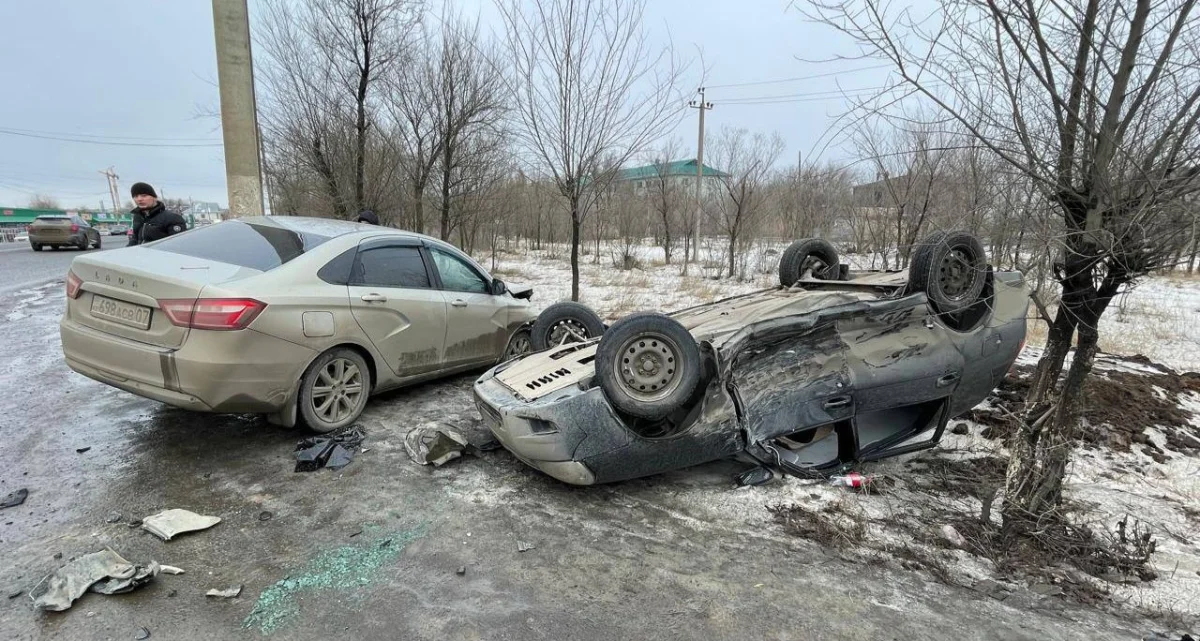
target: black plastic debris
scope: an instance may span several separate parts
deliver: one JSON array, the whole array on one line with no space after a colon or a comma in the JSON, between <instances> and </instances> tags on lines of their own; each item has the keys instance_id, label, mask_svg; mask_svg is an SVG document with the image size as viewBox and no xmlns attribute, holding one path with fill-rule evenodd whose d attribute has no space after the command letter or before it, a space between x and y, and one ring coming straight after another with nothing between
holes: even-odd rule
<instances>
[{"instance_id":1,"label":"black plastic debris","mask_svg":"<svg viewBox=\"0 0 1200 641\"><path fill-rule=\"evenodd\" d=\"M355 425L322 436L306 438L298 443L295 450L296 465L294 472L309 472L324 468L338 470L350 464L365 438L365 432L361 426Z\"/></svg>"},{"instance_id":2,"label":"black plastic debris","mask_svg":"<svg viewBox=\"0 0 1200 641\"><path fill-rule=\"evenodd\" d=\"M479 452L489 452L501 449L503 446L501 442L493 437L490 437L478 443L472 442L470 446Z\"/></svg>"},{"instance_id":3,"label":"black plastic debris","mask_svg":"<svg viewBox=\"0 0 1200 641\"><path fill-rule=\"evenodd\" d=\"M462 576L466 574L466 566L461 566L457 569L456 573L457 575Z\"/></svg>"},{"instance_id":4,"label":"black plastic debris","mask_svg":"<svg viewBox=\"0 0 1200 641\"><path fill-rule=\"evenodd\" d=\"M774 472L770 469L762 466L758 466L750 469L738 475L735 480L738 485L743 487L748 486L759 486L768 483L774 479Z\"/></svg>"},{"instance_id":5,"label":"black plastic debris","mask_svg":"<svg viewBox=\"0 0 1200 641\"><path fill-rule=\"evenodd\" d=\"M91 447L90 446L86 447L83 447L75 449L77 453L82 454L87 452L90 451Z\"/></svg>"},{"instance_id":6,"label":"black plastic debris","mask_svg":"<svg viewBox=\"0 0 1200 641\"><path fill-rule=\"evenodd\" d=\"M268 511L263 511L259 513L258 518L259 521L266 521L271 520L274 516L272 512Z\"/></svg>"},{"instance_id":7,"label":"black plastic debris","mask_svg":"<svg viewBox=\"0 0 1200 641\"><path fill-rule=\"evenodd\" d=\"M18 506L23 504L28 495L28 490L25 488L21 488L5 496L3 500L0 500L0 509Z\"/></svg>"}]
</instances>

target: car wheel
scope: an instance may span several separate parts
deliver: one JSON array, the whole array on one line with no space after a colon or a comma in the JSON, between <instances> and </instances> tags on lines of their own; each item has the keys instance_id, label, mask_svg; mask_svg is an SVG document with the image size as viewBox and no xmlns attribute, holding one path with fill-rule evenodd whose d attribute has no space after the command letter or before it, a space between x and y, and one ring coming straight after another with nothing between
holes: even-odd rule
<instances>
[{"instance_id":1,"label":"car wheel","mask_svg":"<svg viewBox=\"0 0 1200 641\"><path fill-rule=\"evenodd\" d=\"M90 240L85 233L80 239L76 245L79 250L84 251L88 249L90 244Z\"/></svg>"},{"instance_id":2,"label":"car wheel","mask_svg":"<svg viewBox=\"0 0 1200 641\"><path fill-rule=\"evenodd\" d=\"M36 243L31 243L31 246L34 251L38 251L39 252L43 250L43 245Z\"/></svg>"},{"instance_id":3,"label":"car wheel","mask_svg":"<svg viewBox=\"0 0 1200 641\"><path fill-rule=\"evenodd\" d=\"M779 263L779 274L780 284L784 287L790 287L807 274L811 273L815 277L819 278L825 269L838 265L839 259L836 249L828 242L822 239L811 238L794 241L784 252Z\"/></svg>"},{"instance_id":4,"label":"car wheel","mask_svg":"<svg viewBox=\"0 0 1200 641\"><path fill-rule=\"evenodd\" d=\"M951 313L962 311L976 302L985 285L988 266L982 245L976 237L966 232L934 232L915 250L909 269L909 290L924 292L936 311L940 313Z\"/></svg>"},{"instance_id":5,"label":"car wheel","mask_svg":"<svg viewBox=\"0 0 1200 641\"><path fill-rule=\"evenodd\" d=\"M531 345L534 350L540 351L566 343L578 342L599 336L605 332L604 324L598 315L585 305L574 302L561 302L550 305L539 314L531 329Z\"/></svg>"},{"instance_id":6,"label":"car wheel","mask_svg":"<svg viewBox=\"0 0 1200 641\"><path fill-rule=\"evenodd\" d=\"M677 321L660 313L642 313L625 317L612 325L600 340L595 361L598 381L608 400L616 409L633 416L646 419L661 419L678 409L689 399L699 382L702 366L698 346L693 336Z\"/></svg>"},{"instance_id":7,"label":"car wheel","mask_svg":"<svg viewBox=\"0 0 1200 641\"><path fill-rule=\"evenodd\" d=\"M322 354L309 367L300 381L299 410L304 423L314 432L324 433L336 430L349 425L359 418L366 405L371 388L371 375L365 359L358 353L348 348L335 348Z\"/></svg>"},{"instance_id":8,"label":"car wheel","mask_svg":"<svg viewBox=\"0 0 1200 641\"><path fill-rule=\"evenodd\" d=\"M94 247L96 249L101 249L102 245L102 241L101 237L97 234L96 241Z\"/></svg>"},{"instance_id":9,"label":"car wheel","mask_svg":"<svg viewBox=\"0 0 1200 641\"><path fill-rule=\"evenodd\" d=\"M512 337L501 359L501 362L506 362L523 356L532 352L531 332L525 328L516 332Z\"/></svg>"}]
</instances>

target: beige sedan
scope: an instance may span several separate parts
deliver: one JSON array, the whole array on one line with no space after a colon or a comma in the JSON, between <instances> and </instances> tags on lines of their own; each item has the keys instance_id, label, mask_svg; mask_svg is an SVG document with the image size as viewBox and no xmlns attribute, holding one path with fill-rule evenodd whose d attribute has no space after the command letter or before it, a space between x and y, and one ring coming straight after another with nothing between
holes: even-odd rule
<instances>
[{"instance_id":1,"label":"beige sedan","mask_svg":"<svg viewBox=\"0 0 1200 641\"><path fill-rule=\"evenodd\" d=\"M459 250L441 241L418 234L334 220L287 217L262 217L223 222L152 243L74 259L67 281L68 305L60 326L65 361L76 372L121 389L185 409L210 412L267 414L272 422L290 427L300 422L322 433L353 423L363 411L369 395L442 376L482 368L529 351L529 326L536 316L529 303L531 290L507 287Z\"/></svg>"}]
</instances>

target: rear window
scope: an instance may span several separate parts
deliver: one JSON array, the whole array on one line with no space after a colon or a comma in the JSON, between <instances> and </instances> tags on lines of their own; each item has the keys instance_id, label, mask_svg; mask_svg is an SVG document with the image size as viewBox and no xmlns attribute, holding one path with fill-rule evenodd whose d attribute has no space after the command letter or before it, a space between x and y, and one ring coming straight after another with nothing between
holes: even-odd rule
<instances>
[{"instance_id":1,"label":"rear window","mask_svg":"<svg viewBox=\"0 0 1200 641\"><path fill-rule=\"evenodd\" d=\"M61 216L48 215L44 216L39 216L34 220L41 221L66 221L70 219L66 216Z\"/></svg>"},{"instance_id":2,"label":"rear window","mask_svg":"<svg viewBox=\"0 0 1200 641\"><path fill-rule=\"evenodd\" d=\"M329 240L328 236L299 232L273 225L249 224L238 221L229 221L204 227L154 243L154 249L265 271L273 269L296 258L305 252Z\"/></svg>"}]
</instances>

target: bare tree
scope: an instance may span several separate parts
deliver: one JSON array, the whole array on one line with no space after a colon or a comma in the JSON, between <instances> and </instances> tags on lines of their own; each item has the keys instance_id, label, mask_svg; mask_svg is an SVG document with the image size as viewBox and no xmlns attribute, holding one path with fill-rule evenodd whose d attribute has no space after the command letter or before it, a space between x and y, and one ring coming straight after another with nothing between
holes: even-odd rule
<instances>
[{"instance_id":1,"label":"bare tree","mask_svg":"<svg viewBox=\"0 0 1200 641\"><path fill-rule=\"evenodd\" d=\"M1082 384L1091 371L1099 337L1098 322L1114 296L1143 275L1168 265L1187 235L1184 203L1200 189L1200 65L1194 64L1200 47L1200 22L1193 16L1196 0L1088 0L1077 3L1034 1L1004 4L988 0L942 0L939 12L918 24L905 13L893 14L884 0L833 3L811 0L808 15L852 37L865 55L889 60L906 88L967 129L976 142L1028 179L1057 213L1059 255L1054 271L1063 293L1032 385L1030 415L1013 439L1003 515L1007 531L1019 534L1051 514L1061 501L1062 481L1077 432ZM1077 348L1067 375L1055 392L1069 349L1077 337Z\"/></svg>"},{"instance_id":2,"label":"bare tree","mask_svg":"<svg viewBox=\"0 0 1200 641\"><path fill-rule=\"evenodd\" d=\"M683 114L683 101L678 89L684 67L676 60L670 47L652 47L642 26L645 0L497 0L505 22L512 74L507 87L511 90L517 135L538 167L549 175L570 211L571 225L572 300L579 299L579 248L582 224L607 185L596 176L602 157L623 164L680 120Z\"/></svg>"},{"instance_id":3,"label":"bare tree","mask_svg":"<svg viewBox=\"0 0 1200 641\"><path fill-rule=\"evenodd\" d=\"M680 176L674 175L671 168L673 162L679 158L681 146L677 138L670 138L649 156L650 164L654 169L654 173L645 179L645 197L650 200L660 225L659 231L666 263L671 264L673 248L673 231L677 223L681 209L687 206L687 198L686 185Z\"/></svg>"},{"instance_id":4,"label":"bare tree","mask_svg":"<svg viewBox=\"0 0 1200 641\"><path fill-rule=\"evenodd\" d=\"M29 206L32 209L61 209L59 201L52 196L38 193L30 197Z\"/></svg>"},{"instance_id":5,"label":"bare tree","mask_svg":"<svg viewBox=\"0 0 1200 641\"><path fill-rule=\"evenodd\" d=\"M716 138L712 155L715 164L724 173L718 178L724 192L717 208L717 225L728 241L728 277L736 277L737 244L755 223L765 203L766 185L772 173L772 167L782 151L784 144L778 134L766 135L759 133L750 134L747 130L724 127Z\"/></svg>"},{"instance_id":6,"label":"bare tree","mask_svg":"<svg viewBox=\"0 0 1200 641\"><path fill-rule=\"evenodd\" d=\"M315 197L338 217L350 217L363 208L379 209L383 193L391 188L391 172L397 163L377 141L388 136L373 136L370 131L378 124L374 113L381 78L405 57L409 30L420 18L424 5L418 0L304 0L298 4L281 0L264 0L255 39L262 46L256 70L260 79L260 120L263 131L267 178L271 191L287 203L301 203ZM367 166L372 157L382 161L384 169ZM383 184L372 184L369 178L383 176Z\"/></svg>"}]
</instances>

